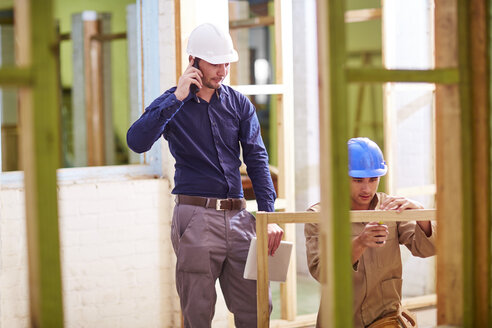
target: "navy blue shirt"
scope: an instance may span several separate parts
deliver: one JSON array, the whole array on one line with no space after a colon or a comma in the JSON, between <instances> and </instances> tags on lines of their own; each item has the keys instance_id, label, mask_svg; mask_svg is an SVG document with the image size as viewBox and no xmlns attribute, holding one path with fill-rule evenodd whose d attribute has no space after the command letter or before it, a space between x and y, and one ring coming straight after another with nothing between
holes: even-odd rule
<instances>
[{"instance_id":1,"label":"navy blue shirt","mask_svg":"<svg viewBox=\"0 0 492 328\"><path fill-rule=\"evenodd\" d=\"M218 198L243 198L243 193L240 172L240 144L243 151L243 159L247 167L247 172L252 182L259 211L274 211L275 192L268 167L268 155L261 137L259 124L255 109L248 98L228 86L222 85L212 97L209 103L190 94L184 101L178 100L174 94L176 87L170 89L156 99L148 106L143 114L129 129L127 135L128 146L137 153L147 152L161 135L168 141L170 150L176 161L175 168L175 187L171 193Z\"/></svg>"}]
</instances>

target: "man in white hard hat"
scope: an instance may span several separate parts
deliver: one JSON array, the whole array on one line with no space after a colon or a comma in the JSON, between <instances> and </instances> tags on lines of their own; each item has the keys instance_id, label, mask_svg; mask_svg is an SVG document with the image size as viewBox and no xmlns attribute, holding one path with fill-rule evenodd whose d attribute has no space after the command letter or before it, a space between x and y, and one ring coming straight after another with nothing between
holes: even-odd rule
<instances>
[{"instance_id":1,"label":"man in white hard hat","mask_svg":"<svg viewBox=\"0 0 492 328\"><path fill-rule=\"evenodd\" d=\"M413 315L401 306L402 270L401 258L399 244L405 245L414 256L425 257L435 255L435 226L429 221L411 221L409 222L386 222L352 223L352 252L354 300L353 314L354 328L405 328L416 327L416 321ZM377 144L368 138L352 138L348 143L351 210L396 210L400 212L409 209L419 209L424 207L417 202L403 197L390 196L377 191L380 177L385 175L387 171L387 166L383 158L383 154ZM318 244L319 228L317 224L305 224L306 247L309 270L314 278L319 280L319 249ZM315 211L320 211L319 203L309 209ZM320 327L320 317L323 313L318 313L318 327Z\"/></svg>"},{"instance_id":2,"label":"man in white hard hat","mask_svg":"<svg viewBox=\"0 0 492 328\"><path fill-rule=\"evenodd\" d=\"M163 136L168 141L170 150L175 159L175 186L172 192L176 197L171 233L172 242L177 256L176 281L185 327L211 327L216 298L215 283L218 278L228 307L234 315L236 327L256 327L256 281L243 279L244 268L251 239L255 236L255 217L246 211L239 168L241 164L240 151L241 146L248 174L252 182L259 211L274 211L275 192L268 165L268 156L260 134L260 127L254 106L245 96L222 83L229 71L230 63L239 60L230 35L213 24L202 24L192 31L188 43L189 64L176 86L168 90L149 105L141 117L132 125L127 134L127 141L130 148L139 153L148 151L156 140ZM270 255L275 252L281 241L283 230L275 224L268 227Z\"/></svg>"}]
</instances>

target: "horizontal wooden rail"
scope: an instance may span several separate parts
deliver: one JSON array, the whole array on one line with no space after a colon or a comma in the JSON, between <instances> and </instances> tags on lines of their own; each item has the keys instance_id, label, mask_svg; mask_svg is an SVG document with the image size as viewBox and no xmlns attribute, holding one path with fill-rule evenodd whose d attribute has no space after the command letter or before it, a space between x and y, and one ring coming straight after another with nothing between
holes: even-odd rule
<instances>
[{"instance_id":1,"label":"horizontal wooden rail","mask_svg":"<svg viewBox=\"0 0 492 328\"><path fill-rule=\"evenodd\" d=\"M265 26L269 26L274 24L274 17L272 16L259 16L261 17L257 17L246 19L236 20L230 21L229 26L230 30L245 28L247 28Z\"/></svg>"},{"instance_id":2,"label":"horizontal wooden rail","mask_svg":"<svg viewBox=\"0 0 492 328\"><path fill-rule=\"evenodd\" d=\"M345 13L345 23L363 22L372 20L376 20L381 19L382 15L382 9L380 8L368 8L370 9L366 9L350 10L346 12Z\"/></svg>"},{"instance_id":3,"label":"horizontal wooden rail","mask_svg":"<svg viewBox=\"0 0 492 328\"><path fill-rule=\"evenodd\" d=\"M406 210L400 213L394 210L382 211L373 210L359 211L350 211L351 222L359 222L382 221L391 222L402 221L429 220L435 220L435 209L417 209L413 210ZM293 223L309 223L311 222L316 223L320 221L320 212L304 211L306 212L257 212L257 221L259 216L267 220L267 224L274 223L280 224Z\"/></svg>"},{"instance_id":4,"label":"horizontal wooden rail","mask_svg":"<svg viewBox=\"0 0 492 328\"><path fill-rule=\"evenodd\" d=\"M284 224L291 223L318 223L320 220L320 212L306 211L304 212L257 212L256 217L257 247L257 305L258 327L269 327L269 323L268 262L268 237L267 230L270 223ZM400 213L394 210L382 211L377 210L355 211L350 211L351 223L362 222L380 221L387 222L399 222L421 220L436 220L436 209L415 209L413 210L406 210Z\"/></svg>"},{"instance_id":5,"label":"horizontal wooden rail","mask_svg":"<svg viewBox=\"0 0 492 328\"><path fill-rule=\"evenodd\" d=\"M0 67L0 85L3 86L17 87L24 86L31 86L33 82L32 72L29 68L17 67Z\"/></svg>"},{"instance_id":6,"label":"horizontal wooden rail","mask_svg":"<svg viewBox=\"0 0 492 328\"><path fill-rule=\"evenodd\" d=\"M459 82L459 71L455 68L434 69L426 70L405 70L376 68L347 68L346 71L348 82L357 83L355 82L364 83L375 83L398 82L428 83L449 84L455 84Z\"/></svg>"}]
</instances>

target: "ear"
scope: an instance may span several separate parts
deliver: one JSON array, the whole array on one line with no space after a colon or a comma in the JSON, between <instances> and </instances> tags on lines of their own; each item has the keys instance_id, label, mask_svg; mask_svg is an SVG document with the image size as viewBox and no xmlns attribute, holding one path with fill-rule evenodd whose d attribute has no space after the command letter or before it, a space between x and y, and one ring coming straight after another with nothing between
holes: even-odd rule
<instances>
[{"instance_id":1,"label":"ear","mask_svg":"<svg viewBox=\"0 0 492 328\"><path fill-rule=\"evenodd\" d=\"M189 62L191 62L193 60L193 56L189 55Z\"/></svg>"}]
</instances>

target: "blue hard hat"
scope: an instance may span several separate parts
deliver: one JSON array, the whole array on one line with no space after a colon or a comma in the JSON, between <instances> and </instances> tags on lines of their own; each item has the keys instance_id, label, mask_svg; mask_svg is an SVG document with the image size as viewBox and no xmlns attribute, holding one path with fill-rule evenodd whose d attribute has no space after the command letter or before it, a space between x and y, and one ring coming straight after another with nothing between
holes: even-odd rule
<instances>
[{"instance_id":1,"label":"blue hard hat","mask_svg":"<svg viewBox=\"0 0 492 328\"><path fill-rule=\"evenodd\" d=\"M377 144L368 138L364 138L353 138L348 141L349 167L349 176L359 178L367 178L384 176L387 172L387 166L385 161L384 161L382 152Z\"/></svg>"}]
</instances>

